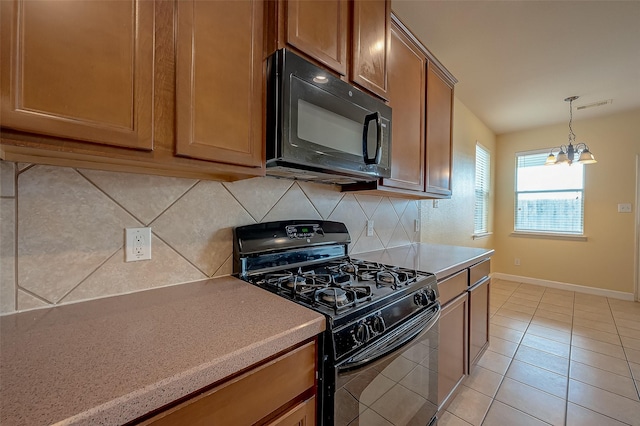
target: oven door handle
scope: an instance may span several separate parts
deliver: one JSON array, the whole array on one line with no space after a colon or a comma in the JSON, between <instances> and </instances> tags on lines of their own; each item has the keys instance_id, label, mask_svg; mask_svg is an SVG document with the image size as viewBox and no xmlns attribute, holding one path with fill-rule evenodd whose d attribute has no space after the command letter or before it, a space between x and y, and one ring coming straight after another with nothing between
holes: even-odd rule
<instances>
[{"instance_id":1,"label":"oven door handle","mask_svg":"<svg viewBox=\"0 0 640 426\"><path fill-rule=\"evenodd\" d=\"M373 362L383 357L393 354L402 349L412 341L422 336L428 332L439 319L441 307L438 301L435 311L430 309L415 317L411 320L397 328L394 332L387 336L385 336L373 345L355 354L337 366L337 373L355 370L364 367Z\"/></svg>"}]
</instances>

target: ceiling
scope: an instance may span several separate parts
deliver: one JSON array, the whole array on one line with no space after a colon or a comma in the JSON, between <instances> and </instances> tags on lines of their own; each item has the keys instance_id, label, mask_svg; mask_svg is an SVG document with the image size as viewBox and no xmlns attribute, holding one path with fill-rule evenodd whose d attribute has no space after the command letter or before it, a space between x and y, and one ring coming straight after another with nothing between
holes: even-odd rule
<instances>
[{"instance_id":1,"label":"ceiling","mask_svg":"<svg viewBox=\"0 0 640 426\"><path fill-rule=\"evenodd\" d=\"M456 1L392 0L392 8L396 14L459 81L455 89L456 96L482 121L497 134L505 133L569 121L569 105L564 99L575 94L581 97L573 103L573 119L577 121L640 107L640 1L539 1ZM580 109L576 108L612 98L611 104Z\"/></svg>"}]
</instances>

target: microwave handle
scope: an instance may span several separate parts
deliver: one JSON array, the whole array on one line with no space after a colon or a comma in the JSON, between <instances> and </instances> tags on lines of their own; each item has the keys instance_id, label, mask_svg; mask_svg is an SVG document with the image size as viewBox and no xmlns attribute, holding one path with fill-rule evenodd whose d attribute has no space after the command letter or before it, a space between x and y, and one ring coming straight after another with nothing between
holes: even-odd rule
<instances>
[{"instance_id":1,"label":"microwave handle","mask_svg":"<svg viewBox=\"0 0 640 426\"><path fill-rule=\"evenodd\" d=\"M374 112L365 116L363 131L363 156L365 164L379 164L381 160L382 131L382 125L379 112ZM369 158L368 149L368 134L369 122L376 120L377 133L377 137L376 148L375 154L373 158Z\"/></svg>"}]
</instances>

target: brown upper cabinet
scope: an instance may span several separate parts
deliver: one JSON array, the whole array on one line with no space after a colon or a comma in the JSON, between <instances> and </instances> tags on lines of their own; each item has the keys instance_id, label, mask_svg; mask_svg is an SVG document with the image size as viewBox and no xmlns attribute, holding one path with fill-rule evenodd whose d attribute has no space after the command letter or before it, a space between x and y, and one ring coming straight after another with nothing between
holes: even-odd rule
<instances>
[{"instance_id":1,"label":"brown upper cabinet","mask_svg":"<svg viewBox=\"0 0 640 426\"><path fill-rule=\"evenodd\" d=\"M150 1L99 1L89 2L67 1L30 1L10 2L2 1L2 125L19 130L131 148L151 150L153 146L153 50L154 6Z\"/></svg>"},{"instance_id":2,"label":"brown upper cabinet","mask_svg":"<svg viewBox=\"0 0 640 426\"><path fill-rule=\"evenodd\" d=\"M244 1L146 1L142 0L50 1L1 1L1 30L2 158L6 160L199 178L229 180L264 175L263 49L264 43L264 2L260 0Z\"/></svg>"},{"instance_id":3,"label":"brown upper cabinet","mask_svg":"<svg viewBox=\"0 0 640 426\"><path fill-rule=\"evenodd\" d=\"M370 183L360 183L344 186L342 190L359 191L383 195L417 199L426 198L449 198L451 193L452 129L453 95L454 85L457 81L401 22L396 16L392 15L390 50L388 65L388 100L392 110L391 177Z\"/></svg>"},{"instance_id":4,"label":"brown upper cabinet","mask_svg":"<svg viewBox=\"0 0 640 426\"><path fill-rule=\"evenodd\" d=\"M389 49L390 23L390 0L282 0L277 2L270 2L270 6L277 9L270 12L275 18L275 39L268 49L269 53L278 48L291 47L349 81L387 100L387 65Z\"/></svg>"}]
</instances>

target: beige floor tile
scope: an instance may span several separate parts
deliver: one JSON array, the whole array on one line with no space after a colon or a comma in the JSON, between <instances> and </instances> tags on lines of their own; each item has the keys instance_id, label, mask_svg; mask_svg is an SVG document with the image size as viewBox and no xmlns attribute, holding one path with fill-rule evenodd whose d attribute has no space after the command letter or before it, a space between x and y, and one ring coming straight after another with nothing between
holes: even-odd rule
<instances>
[{"instance_id":1,"label":"beige floor tile","mask_svg":"<svg viewBox=\"0 0 640 426\"><path fill-rule=\"evenodd\" d=\"M537 295L538 294L542 294L544 293L546 288L543 286L536 285L532 284L520 284L517 288L515 292L518 293L525 293Z\"/></svg>"},{"instance_id":2,"label":"beige floor tile","mask_svg":"<svg viewBox=\"0 0 640 426\"><path fill-rule=\"evenodd\" d=\"M590 328L611 333L617 333L616 325L609 323L605 323L582 318L573 318L573 324L583 327Z\"/></svg>"},{"instance_id":3,"label":"beige floor tile","mask_svg":"<svg viewBox=\"0 0 640 426\"><path fill-rule=\"evenodd\" d=\"M492 401L491 398L475 390L465 386L463 386L461 391L451 403L447 410L454 415L474 426L480 426L484 417L487 412Z\"/></svg>"},{"instance_id":4,"label":"beige floor tile","mask_svg":"<svg viewBox=\"0 0 640 426\"><path fill-rule=\"evenodd\" d=\"M506 304L498 310L497 314L504 316L521 321L525 322L529 322L533 315L507 308L508 304Z\"/></svg>"},{"instance_id":5,"label":"beige floor tile","mask_svg":"<svg viewBox=\"0 0 640 426\"><path fill-rule=\"evenodd\" d=\"M636 381L640 380L640 364L635 364L637 363L630 362L629 364L631 372L633 377Z\"/></svg>"},{"instance_id":6,"label":"beige floor tile","mask_svg":"<svg viewBox=\"0 0 640 426\"><path fill-rule=\"evenodd\" d=\"M640 339L640 330L633 329L621 326L617 326L617 329L620 336L622 336L631 337L636 339Z\"/></svg>"},{"instance_id":7,"label":"beige floor tile","mask_svg":"<svg viewBox=\"0 0 640 426\"><path fill-rule=\"evenodd\" d=\"M531 320L531 324L533 324L555 329L561 331L570 332L573 326L569 323L548 318L537 316L539 317L533 316L535 317Z\"/></svg>"},{"instance_id":8,"label":"beige floor tile","mask_svg":"<svg viewBox=\"0 0 640 426\"><path fill-rule=\"evenodd\" d=\"M512 294L512 299L527 300L530 302L538 302L542 299L542 294L519 293L518 293L513 295Z\"/></svg>"},{"instance_id":9,"label":"beige floor tile","mask_svg":"<svg viewBox=\"0 0 640 426\"><path fill-rule=\"evenodd\" d=\"M538 309L544 310L546 311L564 314L569 315L573 315L573 307L571 306L567 306L555 305L544 302L542 302L538 305Z\"/></svg>"},{"instance_id":10,"label":"beige floor tile","mask_svg":"<svg viewBox=\"0 0 640 426\"><path fill-rule=\"evenodd\" d=\"M514 360L511 364L505 376L561 398L566 398L567 386L567 377L520 361Z\"/></svg>"},{"instance_id":11,"label":"beige floor tile","mask_svg":"<svg viewBox=\"0 0 640 426\"><path fill-rule=\"evenodd\" d=\"M616 319L615 324L619 327L629 328L635 330L640 331L640 322L637 322L633 320L621 319Z\"/></svg>"},{"instance_id":12,"label":"beige floor tile","mask_svg":"<svg viewBox=\"0 0 640 426\"><path fill-rule=\"evenodd\" d=\"M567 358L557 356L549 353L525 346L520 346L514 358L520 361L566 376L568 373L569 359Z\"/></svg>"},{"instance_id":13,"label":"beige floor tile","mask_svg":"<svg viewBox=\"0 0 640 426\"><path fill-rule=\"evenodd\" d=\"M640 364L640 350L633 349L629 348L624 348L624 351L626 355L627 360L630 362L637 363L635 364Z\"/></svg>"},{"instance_id":14,"label":"beige floor tile","mask_svg":"<svg viewBox=\"0 0 640 426\"><path fill-rule=\"evenodd\" d=\"M490 343L488 349L492 351L512 358L514 355L518 347L517 343L506 340L493 336L491 336Z\"/></svg>"},{"instance_id":15,"label":"beige floor tile","mask_svg":"<svg viewBox=\"0 0 640 426\"><path fill-rule=\"evenodd\" d=\"M490 336L499 338L517 343L519 343L522 338L524 334L523 332L509 328L498 325L492 324L490 327ZM497 314L494 318L498 316Z\"/></svg>"},{"instance_id":16,"label":"beige floor tile","mask_svg":"<svg viewBox=\"0 0 640 426\"><path fill-rule=\"evenodd\" d=\"M541 298L541 303L545 303L552 304L560 306L573 306L574 302L574 296L564 296L556 294L546 294Z\"/></svg>"},{"instance_id":17,"label":"beige floor tile","mask_svg":"<svg viewBox=\"0 0 640 426\"><path fill-rule=\"evenodd\" d=\"M622 376L584 364L577 362L571 362L569 377L582 382L617 394L632 399L639 400L637 391L632 379L629 377Z\"/></svg>"},{"instance_id":18,"label":"beige floor tile","mask_svg":"<svg viewBox=\"0 0 640 426\"><path fill-rule=\"evenodd\" d=\"M612 333L601 331L595 329L574 325L573 330L573 335L581 336L608 343L613 344L620 345L621 343L620 337L616 333Z\"/></svg>"},{"instance_id":19,"label":"beige floor tile","mask_svg":"<svg viewBox=\"0 0 640 426\"><path fill-rule=\"evenodd\" d=\"M570 347L568 344L562 343L532 334L526 332L520 344L546 352L550 353L554 355L562 357L569 358L569 353Z\"/></svg>"},{"instance_id":20,"label":"beige floor tile","mask_svg":"<svg viewBox=\"0 0 640 426\"><path fill-rule=\"evenodd\" d=\"M595 352L576 347L573 347L571 351L571 360L585 364L620 375L627 377L631 377L631 375L628 363L624 360Z\"/></svg>"},{"instance_id":21,"label":"beige floor tile","mask_svg":"<svg viewBox=\"0 0 640 426\"><path fill-rule=\"evenodd\" d=\"M607 304L606 303L602 304L582 304L577 301L574 304L574 310L577 311L586 312L599 313L603 311L604 310L609 310L609 308Z\"/></svg>"},{"instance_id":22,"label":"beige floor tile","mask_svg":"<svg viewBox=\"0 0 640 426\"><path fill-rule=\"evenodd\" d=\"M529 325L528 322L516 320L512 318L507 317L497 314L491 321L491 325L497 325L509 328L523 332L526 330Z\"/></svg>"},{"instance_id":23,"label":"beige floor tile","mask_svg":"<svg viewBox=\"0 0 640 426\"><path fill-rule=\"evenodd\" d=\"M521 411L507 405L499 401L494 401L491 406L482 425L485 426L503 426L507 425L530 426L544 426L549 424L542 421Z\"/></svg>"},{"instance_id":24,"label":"beige floor tile","mask_svg":"<svg viewBox=\"0 0 640 426\"><path fill-rule=\"evenodd\" d=\"M467 422L454 415L447 411L445 411L438 419L438 426L470 426L470 423Z\"/></svg>"},{"instance_id":25,"label":"beige floor tile","mask_svg":"<svg viewBox=\"0 0 640 426\"><path fill-rule=\"evenodd\" d=\"M567 413L566 426L623 426L627 423L623 423L611 418L595 412L573 403L567 403Z\"/></svg>"},{"instance_id":26,"label":"beige floor tile","mask_svg":"<svg viewBox=\"0 0 640 426\"><path fill-rule=\"evenodd\" d=\"M620 311L616 310L612 310L613 317L616 319L630 320L631 321L640 322L640 310L637 312Z\"/></svg>"},{"instance_id":27,"label":"beige floor tile","mask_svg":"<svg viewBox=\"0 0 640 426\"><path fill-rule=\"evenodd\" d=\"M565 413L565 400L509 378L507 376L501 385L496 396L496 400L524 412L550 424L560 426L564 425Z\"/></svg>"},{"instance_id":28,"label":"beige floor tile","mask_svg":"<svg viewBox=\"0 0 640 426\"><path fill-rule=\"evenodd\" d=\"M544 318L566 323L570 325L573 319L572 315L559 313L548 311L541 309L537 309L535 313L534 318Z\"/></svg>"},{"instance_id":29,"label":"beige floor tile","mask_svg":"<svg viewBox=\"0 0 640 426\"><path fill-rule=\"evenodd\" d=\"M571 333L557 330L552 328L544 327L536 324L532 324L526 329L526 334L530 334L542 337L548 338L548 339L567 344L570 344L571 340Z\"/></svg>"},{"instance_id":30,"label":"beige floor tile","mask_svg":"<svg viewBox=\"0 0 640 426\"><path fill-rule=\"evenodd\" d=\"M622 359L625 359L625 355L622 346L615 344L608 343L582 336L574 335L572 338L572 346L581 348Z\"/></svg>"},{"instance_id":31,"label":"beige floor tile","mask_svg":"<svg viewBox=\"0 0 640 426\"><path fill-rule=\"evenodd\" d=\"M553 288L549 287L545 287L545 295L550 295L550 294L554 295L558 295L568 297L575 297L577 293L571 291L560 289Z\"/></svg>"},{"instance_id":32,"label":"beige floor tile","mask_svg":"<svg viewBox=\"0 0 640 426\"><path fill-rule=\"evenodd\" d=\"M592 410L607 416L631 425L640 425L640 402L629 399L624 397L572 379L569 380L569 401L575 403L584 407L588 407Z\"/></svg>"},{"instance_id":33,"label":"beige floor tile","mask_svg":"<svg viewBox=\"0 0 640 426\"><path fill-rule=\"evenodd\" d=\"M471 374L467 378L464 383L464 385L488 396L494 397L503 378L503 376L495 372L480 366L476 365Z\"/></svg>"},{"instance_id":34,"label":"beige floor tile","mask_svg":"<svg viewBox=\"0 0 640 426\"><path fill-rule=\"evenodd\" d=\"M640 303L636 302L620 300L621 299L613 299L609 298L608 301L610 306L612 310L619 311L634 313L640 313Z\"/></svg>"},{"instance_id":35,"label":"beige floor tile","mask_svg":"<svg viewBox=\"0 0 640 426\"><path fill-rule=\"evenodd\" d=\"M607 323L614 323L613 317L610 312L589 312L578 310L574 311L574 318L581 318L590 320L595 321Z\"/></svg>"},{"instance_id":36,"label":"beige floor tile","mask_svg":"<svg viewBox=\"0 0 640 426\"><path fill-rule=\"evenodd\" d=\"M608 304L608 300L606 297L585 293L575 292L575 300L585 304Z\"/></svg>"},{"instance_id":37,"label":"beige floor tile","mask_svg":"<svg viewBox=\"0 0 640 426\"><path fill-rule=\"evenodd\" d=\"M537 302L531 302L534 304L526 304L518 303L518 301L514 301L512 297L502 306L502 308L523 313L527 314L528 316L532 316L536 310L537 306ZM518 300L523 300L522 298Z\"/></svg>"},{"instance_id":38,"label":"beige floor tile","mask_svg":"<svg viewBox=\"0 0 640 426\"><path fill-rule=\"evenodd\" d=\"M626 348L638 350L640 350L640 339L635 339L632 337L623 336L620 338L622 341L622 345Z\"/></svg>"},{"instance_id":39,"label":"beige floor tile","mask_svg":"<svg viewBox=\"0 0 640 426\"><path fill-rule=\"evenodd\" d=\"M477 365L483 367L499 374L504 375L508 368L512 358L502 355L492 351L487 350L478 361Z\"/></svg>"}]
</instances>

